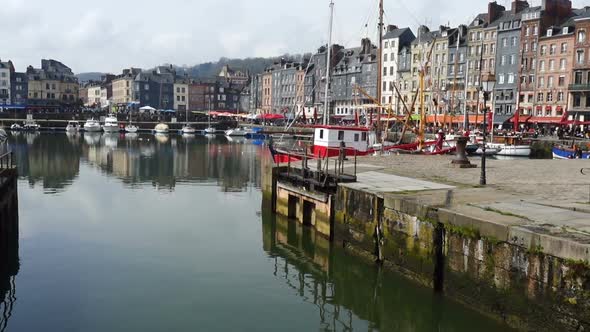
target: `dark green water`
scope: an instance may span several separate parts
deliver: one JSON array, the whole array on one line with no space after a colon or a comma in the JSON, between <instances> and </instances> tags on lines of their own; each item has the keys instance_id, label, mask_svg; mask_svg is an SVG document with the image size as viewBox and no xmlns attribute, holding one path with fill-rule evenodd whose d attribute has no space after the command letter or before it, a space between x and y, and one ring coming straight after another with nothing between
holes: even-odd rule
<instances>
[{"instance_id":1,"label":"dark green water","mask_svg":"<svg viewBox=\"0 0 590 332\"><path fill-rule=\"evenodd\" d=\"M12 283L0 282L13 288L0 306L0 331L315 331L319 330L400 331L498 331L505 327L447 299L441 298L395 274L386 272L333 248L312 230L274 216L262 207L260 160L266 155L264 148L248 142L231 142L221 137L209 140L203 137L187 139L177 136L159 138L149 135L127 138L123 136L67 136L63 133L12 136L10 144L16 153L21 176L19 180L19 270ZM15 262L0 255L0 264L14 266Z\"/></svg>"}]
</instances>

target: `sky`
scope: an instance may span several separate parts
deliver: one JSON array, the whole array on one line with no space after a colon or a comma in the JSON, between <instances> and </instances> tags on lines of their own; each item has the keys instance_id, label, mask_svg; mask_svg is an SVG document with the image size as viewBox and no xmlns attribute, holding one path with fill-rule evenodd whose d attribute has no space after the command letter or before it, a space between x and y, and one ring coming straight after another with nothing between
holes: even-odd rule
<instances>
[{"instance_id":1,"label":"sky","mask_svg":"<svg viewBox=\"0 0 590 332\"><path fill-rule=\"evenodd\" d=\"M41 58L56 59L69 66L76 73L92 71L118 73L123 69L131 67L148 68L167 63L190 66L224 57L234 58L278 56L287 53L295 54L313 52L328 40L329 0L168 0L164 1L148 0L112 0L90 1L58 0L47 1L37 0L0 0L0 29L3 33L0 45L0 60L12 60L18 71L24 71L29 64L39 68ZM412 0L385 0L385 23L412 28L413 32L420 23L435 29L442 24L468 24L478 13L487 11L488 0ZM377 14L378 0L335 0L334 41L347 47L359 46L361 38L368 37L375 39L377 34ZM585 0L573 0L574 7L582 7ZM509 1L499 0L498 3L510 7ZM534 0L531 5L540 5L540 0Z\"/></svg>"}]
</instances>

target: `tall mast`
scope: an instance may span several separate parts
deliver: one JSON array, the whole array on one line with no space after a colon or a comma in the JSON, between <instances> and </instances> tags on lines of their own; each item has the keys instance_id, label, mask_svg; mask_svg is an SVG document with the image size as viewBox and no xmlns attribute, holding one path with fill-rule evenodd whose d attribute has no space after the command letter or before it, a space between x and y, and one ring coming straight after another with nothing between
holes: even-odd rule
<instances>
[{"instance_id":1,"label":"tall mast","mask_svg":"<svg viewBox=\"0 0 590 332\"><path fill-rule=\"evenodd\" d=\"M333 16L334 8L334 4L333 0L331 0L330 5L329 35L326 62L326 72L325 93L323 121L323 126L328 124L329 103L328 99L329 95L330 75L332 42Z\"/></svg>"},{"instance_id":2,"label":"tall mast","mask_svg":"<svg viewBox=\"0 0 590 332\"><path fill-rule=\"evenodd\" d=\"M377 142L381 142L382 123L381 125L382 99L382 73L383 43L383 17L384 13L383 4L383 0L380 0L379 5L378 45L377 64L378 64L377 73L377 98L378 103L377 116L377 131L376 136Z\"/></svg>"}]
</instances>

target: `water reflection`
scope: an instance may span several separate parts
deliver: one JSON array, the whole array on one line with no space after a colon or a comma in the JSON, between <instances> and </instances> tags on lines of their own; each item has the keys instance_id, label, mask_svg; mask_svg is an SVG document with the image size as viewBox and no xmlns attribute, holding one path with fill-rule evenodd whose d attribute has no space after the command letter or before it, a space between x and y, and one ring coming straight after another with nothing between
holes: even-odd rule
<instances>
[{"instance_id":1,"label":"water reflection","mask_svg":"<svg viewBox=\"0 0 590 332\"><path fill-rule=\"evenodd\" d=\"M224 192L243 192L250 186L260 187L260 169L258 161L264 149L243 140L229 140L223 137L127 134L104 134L100 133L60 134L19 133L10 136L9 143L15 153L19 167L20 175L28 180L31 186L41 183L47 193L61 192L74 183L79 175L81 163L90 165L113 177L119 178L127 188L135 188L148 184L158 189L173 190L179 183L195 183L219 185Z\"/></svg>"},{"instance_id":2,"label":"water reflection","mask_svg":"<svg viewBox=\"0 0 590 332\"><path fill-rule=\"evenodd\" d=\"M274 259L273 275L282 281L307 303L313 304L316 308L320 330L342 330L419 331L486 331L508 330L507 328L449 300L435 295L429 290L421 287L395 274L351 256L339 248L332 248L329 242L311 228L305 227L294 221L278 216L274 216L263 208L263 249Z\"/></svg>"},{"instance_id":3,"label":"water reflection","mask_svg":"<svg viewBox=\"0 0 590 332\"><path fill-rule=\"evenodd\" d=\"M8 185L9 190L3 191L4 195L0 201L0 332L6 331L17 300L15 278L19 271L20 267L19 256L18 252L19 248L18 239L19 234L18 221L18 205L16 189L16 185Z\"/></svg>"}]
</instances>

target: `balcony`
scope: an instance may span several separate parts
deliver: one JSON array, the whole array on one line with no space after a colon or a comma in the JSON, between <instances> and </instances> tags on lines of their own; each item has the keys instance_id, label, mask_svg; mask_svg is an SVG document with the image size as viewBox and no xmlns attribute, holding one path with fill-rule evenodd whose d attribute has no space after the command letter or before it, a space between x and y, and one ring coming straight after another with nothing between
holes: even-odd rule
<instances>
[{"instance_id":1,"label":"balcony","mask_svg":"<svg viewBox=\"0 0 590 332\"><path fill-rule=\"evenodd\" d=\"M572 91L590 91L590 83L586 83L588 84L570 84L569 86L569 90Z\"/></svg>"}]
</instances>

